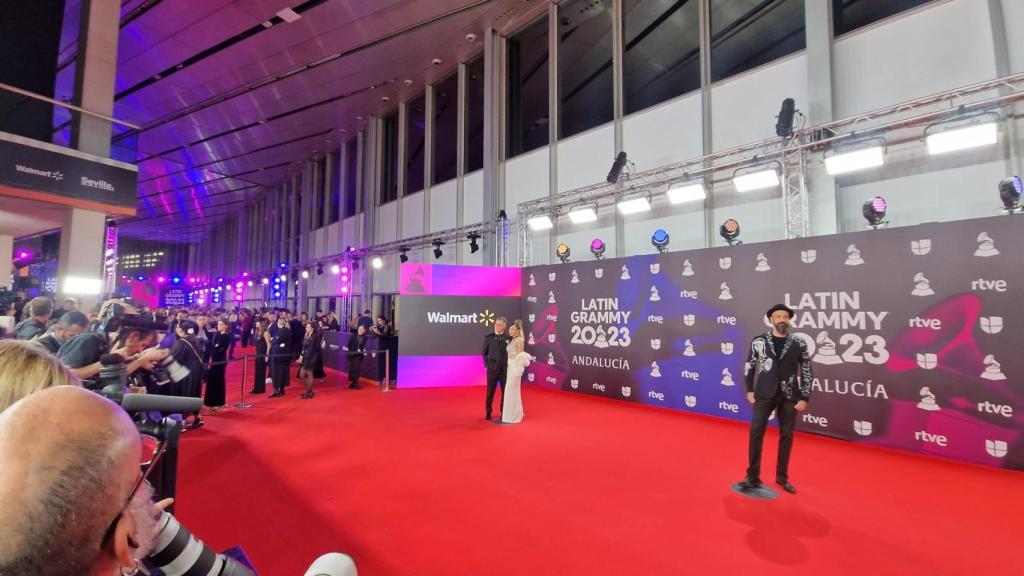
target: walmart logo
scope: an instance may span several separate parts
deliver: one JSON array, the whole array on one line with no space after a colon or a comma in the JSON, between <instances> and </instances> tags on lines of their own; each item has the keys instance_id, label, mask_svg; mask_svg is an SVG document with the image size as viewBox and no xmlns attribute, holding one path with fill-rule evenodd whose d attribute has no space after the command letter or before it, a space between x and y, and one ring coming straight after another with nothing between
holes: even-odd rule
<instances>
[{"instance_id":1,"label":"walmart logo","mask_svg":"<svg viewBox=\"0 0 1024 576\"><path fill-rule=\"evenodd\" d=\"M467 314L460 314L441 312L428 312L427 317L428 323L441 324L471 324L492 325L495 321L496 316L495 312L486 309L482 312L478 312Z\"/></svg>"}]
</instances>

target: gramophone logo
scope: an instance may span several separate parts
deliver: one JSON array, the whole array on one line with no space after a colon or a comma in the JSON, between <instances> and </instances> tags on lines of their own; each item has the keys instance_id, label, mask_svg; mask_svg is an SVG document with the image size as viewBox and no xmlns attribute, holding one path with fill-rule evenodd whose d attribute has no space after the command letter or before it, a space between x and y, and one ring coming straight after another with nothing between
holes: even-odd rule
<instances>
[{"instance_id":1,"label":"gramophone logo","mask_svg":"<svg viewBox=\"0 0 1024 576\"><path fill-rule=\"evenodd\" d=\"M812 263L816 261L816 250L810 249L812 250L804 250L800 252L802 262L807 264Z\"/></svg>"},{"instance_id":2,"label":"gramophone logo","mask_svg":"<svg viewBox=\"0 0 1024 576\"><path fill-rule=\"evenodd\" d=\"M731 257L720 257L719 260L719 265L722 270L725 270L731 268L732 261Z\"/></svg>"},{"instance_id":3,"label":"gramophone logo","mask_svg":"<svg viewBox=\"0 0 1024 576\"><path fill-rule=\"evenodd\" d=\"M554 343L556 339L556 334L553 332L548 334L547 339L549 343Z\"/></svg>"},{"instance_id":4,"label":"gramophone logo","mask_svg":"<svg viewBox=\"0 0 1024 576\"><path fill-rule=\"evenodd\" d=\"M659 292L657 286L651 286L649 300L653 302L656 302L661 300Z\"/></svg>"},{"instance_id":5,"label":"gramophone logo","mask_svg":"<svg viewBox=\"0 0 1024 576\"><path fill-rule=\"evenodd\" d=\"M580 281L576 270L572 270L570 283L574 284L578 284Z\"/></svg>"},{"instance_id":6,"label":"gramophone logo","mask_svg":"<svg viewBox=\"0 0 1024 576\"><path fill-rule=\"evenodd\" d=\"M872 422L868 421L854 420L853 423L854 430L858 435L863 436L870 436L873 431L873 426Z\"/></svg>"},{"instance_id":7,"label":"gramophone logo","mask_svg":"<svg viewBox=\"0 0 1024 576\"><path fill-rule=\"evenodd\" d=\"M551 366L555 365L555 361L553 355L553 353L549 352L547 360L548 365L552 365Z\"/></svg>"},{"instance_id":8,"label":"gramophone logo","mask_svg":"<svg viewBox=\"0 0 1024 576\"><path fill-rule=\"evenodd\" d=\"M911 293L914 296L928 296L936 294L930 286L930 281L920 272L915 275L913 279L915 286Z\"/></svg>"},{"instance_id":9,"label":"gramophone logo","mask_svg":"<svg viewBox=\"0 0 1024 576\"><path fill-rule=\"evenodd\" d=\"M935 395L930 391L929 387L925 386L920 389L919 393L921 398L917 406L920 409L926 411L940 411L941 407L937 404Z\"/></svg>"},{"instance_id":10,"label":"gramophone logo","mask_svg":"<svg viewBox=\"0 0 1024 576\"><path fill-rule=\"evenodd\" d=\"M937 355L933 353L916 353L916 360L919 367L923 369L930 370L937 368Z\"/></svg>"},{"instance_id":11,"label":"gramophone logo","mask_svg":"<svg viewBox=\"0 0 1024 576\"><path fill-rule=\"evenodd\" d=\"M630 397L631 393L631 387L627 386L622 386L621 388L621 392L622 396L627 398Z\"/></svg>"},{"instance_id":12,"label":"gramophone logo","mask_svg":"<svg viewBox=\"0 0 1024 576\"><path fill-rule=\"evenodd\" d=\"M536 286L536 282L534 274L531 273L529 276L529 280L528 285L531 286Z\"/></svg>"},{"instance_id":13,"label":"gramophone logo","mask_svg":"<svg viewBox=\"0 0 1024 576\"><path fill-rule=\"evenodd\" d=\"M1004 325L1002 317L996 316L989 317L980 317L979 321L982 331L988 334L999 334L1003 329Z\"/></svg>"},{"instance_id":14,"label":"gramophone logo","mask_svg":"<svg viewBox=\"0 0 1024 576\"><path fill-rule=\"evenodd\" d=\"M553 291L549 291L549 295L548 302L549 304L553 304L556 303L555 295L554 295Z\"/></svg>"},{"instance_id":15,"label":"gramophone logo","mask_svg":"<svg viewBox=\"0 0 1024 576\"><path fill-rule=\"evenodd\" d=\"M856 266L865 264L860 251L855 244L850 244L847 249L847 258L844 264L848 266Z\"/></svg>"},{"instance_id":16,"label":"gramophone logo","mask_svg":"<svg viewBox=\"0 0 1024 576\"><path fill-rule=\"evenodd\" d=\"M682 276L686 277L693 276L694 274L691 263L687 258L683 263L683 267Z\"/></svg>"},{"instance_id":17,"label":"gramophone logo","mask_svg":"<svg viewBox=\"0 0 1024 576\"><path fill-rule=\"evenodd\" d=\"M980 375L981 378L995 381L1007 379L1001 370L1001 365L992 354L989 354L984 357L983 362L985 366L984 370Z\"/></svg>"},{"instance_id":18,"label":"gramophone logo","mask_svg":"<svg viewBox=\"0 0 1024 576\"><path fill-rule=\"evenodd\" d=\"M579 383L578 379L571 379L570 382L570 387L573 389L578 389L579 387Z\"/></svg>"},{"instance_id":19,"label":"gramophone logo","mask_svg":"<svg viewBox=\"0 0 1024 576\"><path fill-rule=\"evenodd\" d=\"M766 257L763 253L758 253L757 257L757 264L754 271L761 272L770 271L771 268Z\"/></svg>"},{"instance_id":20,"label":"gramophone logo","mask_svg":"<svg viewBox=\"0 0 1024 576\"><path fill-rule=\"evenodd\" d=\"M661 340L659 339L652 339L651 338L650 343L652 350L660 350L661 346Z\"/></svg>"},{"instance_id":21,"label":"gramophone logo","mask_svg":"<svg viewBox=\"0 0 1024 576\"><path fill-rule=\"evenodd\" d=\"M697 400L696 396L686 395L684 398L684 402L686 406L692 408L696 406Z\"/></svg>"},{"instance_id":22,"label":"gramophone logo","mask_svg":"<svg viewBox=\"0 0 1024 576\"><path fill-rule=\"evenodd\" d=\"M993 440L985 439L986 450L990 456L998 458L1002 458L1006 456L1008 450L1008 446L1006 442L1001 440Z\"/></svg>"},{"instance_id":23,"label":"gramophone logo","mask_svg":"<svg viewBox=\"0 0 1024 576\"><path fill-rule=\"evenodd\" d=\"M695 314L688 314L683 316L683 322L685 326L691 327L695 325Z\"/></svg>"},{"instance_id":24,"label":"gramophone logo","mask_svg":"<svg viewBox=\"0 0 1024 576\"><path fill-rule=\"evenodd\" d=\"M603 277L603 268L598 268L594 270L594 276L599 279Z\"/></svg>"},{"instance_id":25,"label":"gramophone logo","mask_svg":"<svg viewBox=\"0 0 1024 576\"><path fill-rule=\"evenodd\" d=\"M658 363L655 360L651 365L650 376L656 378L662 377Z\"/></svg>"},{"instance_id":26,"label":"gramophone logo","mask_svg":"<svg viewBox=\"0 0 1024 576\"><path fill-rule=\"evenodd\" d=\"M978 247L974 254L976 257L990 257L998 255L1000 252L996 249L994 241L986 232L982 232L977 236Z\"/></svg>"},{"instance_id":27,"label":"gramophone logo","mask_svg":"<svg viewBox=\"0 0 1024 576\"><path fill-rule=\"evenodd\" d=\"M658 274L660 271L660 263L655 262L657 263L654 263L650 264L649 269L651 274L654 275Z\"/></svg>"},{"instance_id":28,"label":"gramophone logo","mask_svg":"<svg viewBox=\"0 0 1024 576\"><path fill-rule=\"evenodd\" d=\"M550 272L548 275L548 280L553 282L554 281L557 279L557 273L555 272Z\"/></svg>"},{"instance_id":29,"label":"gramophone logo","mask_svg":"<svg viewBox=\"0 0 1024 576\"><path fill-rule=\"evenodd\" d=\"M911 240L911 250L913 254L921 256L929 254L932 248L932 243L931 239Z\"/></svg>"},{"instance_id":30,"label":"gramophone logo","mask_svg":"<svg viewBox=\"0 0 1024 576\"><path fill-rule=\"evenodd\" d=\"M690 339L686 339L684 343L684 348L683 355L690 357L696 356L696 353L693 347L693 345Z\"/></svg>"},{"instance_id":31,"label":"gramophone logo","mask_svg":"<svg viewBox=\"0 0 1024 576\"><path fill-rule=\"evenodd\" d=\"M720 286L721 291L719 298L721 300L731 300L732 298L731 291L726 282L722 282Z\"/></svg>"},{"instance_id":32,"label":"gramophone logo","mask_svg":"<svg viewBox=\"0 0 1024 576\"><path fill-rule=\"evenodd\" d=\"M528 335L528 339L527 343L532 346L536 344L534 336L532 332L531 331Z\"/></svg>"},{"instance_id":33,"label":"gramophone logo","mask_svg":"<svg viewBox=\"0 0 1024 576\"><path fill-rule=\"evenodd\" d=\"M721 351L723 355L729 355L733 354L734 350L734 344L730 342L721 343Z\"/></svg>"},{"instance_id":34,"label":"gramophone logo","mask_svg":"<svg viewBox=\"0 0 1024 576\"><path fill-rule=\"evenodd\" d=\"M528 319L531 323L536 321L536 316L533 312L528 315Z\"/></svg>"},{"instance_id":35,"label":"gramophone logo","mask_svg":"<svg viewBox=\"0 0 1024 576\"><path fill-rule=\"evenodd\" d=\"M628 267L624 264L621 269L621 273L620 278L622 280L627 280L631 279L631 278Z\"/></svg>"},{"instance_id":36,"label":"gramophone logo","mask_svg":"<svg viewBox=\"0 0 1024 576\"><path fill-rule=\"evenodd\" d=\"M733 381L731 373L727 367L722 370L722 377L721 382L720 380L721 385L729 387L735 386L735 382Z\"/></svg>"}]
</instances>

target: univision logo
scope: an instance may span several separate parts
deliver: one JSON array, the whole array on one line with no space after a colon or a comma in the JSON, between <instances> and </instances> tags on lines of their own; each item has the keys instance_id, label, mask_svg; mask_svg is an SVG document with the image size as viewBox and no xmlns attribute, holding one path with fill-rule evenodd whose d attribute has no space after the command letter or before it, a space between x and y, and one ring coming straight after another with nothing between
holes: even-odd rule
<instances>
[{"instance_id":1,"label":"univision logo","mask_svg":"<svg viewBox=\"0 0 1024 576\"><path fill-rule=\"evenodd\" d=\"M578 389L579 387L579 383L578 379L571 379L570 382L570 387L573 389Z\"/></svg>"},{"instance_id":2,"label":"univision logo","mask_svg":"<svg viewBox=\"0 0 1024 576\"><path fill-rule=\"evenodd\" d=\"M696 396L686 395L684 398L684 402L686 406L692 408L696 406L697 400Z\"/></svg>"},{"instance_id":3,"label":"univision logo","mask_svg":"<svg viewBox=\"0 0 1024 576\"><path fill-rule=\"evenodd\" d=\"M732 261L731 257L720 257L719 260L719 265L721 269L725 270L731 268Z\"/></svg>"},{"instance_id":4,"label":"univision logo","mask_svg":"<svg viewBox=\"0 0 1024 576\"><path fill-rule=\"evenodd\" d=\"M805 250L801 251L801 261L808 264L816 261L816 250Z\"/></svg>"},{"instance_id":5,"label":"univision logo","mask_svg":"<svg viewBox=\"0 0 1024 576\"><path fill-rule=\"evenodd\" d=\"M932 248L932 243L931 239L922 239L920 240L915 240L911 241L911 249L913 254L918 255L926 255L930 253Z\"/></svg>"},{"instance_id":6,"label":"univision logo","mask_svg":"<svg viewBox=\"0 0 1024 576\"><path fill-rule=\"evenodd\" d=\"M865 436L870 436L873 431L873 425L871 421L866 421L854 420L853 423L854 430L858 435Z\"/></svg>"},{"instance_id":7,"label":"univision logo","mask_svg":"<svg viewBox=\"0 0 1024 576\"><path fill-rule=\"evenodd\" d=\"M734 350L734 344L729 342L721 343L721 352L725 355L729 355L733 354Z\"/></svg>"},{"instance_id":8,"label":"univision logo","mask_svg":"<svg viewBox=\"0 0 1024 576\"><path fill-rule=\"evenodd\" d=\"M985 442L987 452L992 456L998 458L1002 458L1006 456L1008 450L1008 446L1006 442L1001 440L992 440L986 439Z\"/></svg>"},{"instance_id":9,"label":"univision logo","mask_svg":"<svg viewBox=\"0 0 1024 576\"><path fill-rule=\"evenodd\" d=\"M691 327L695 325L695 315L691 314L688 314L683 316L683 321L686 326Z\"/></svg>"},{"instance_id":10,"label":"univision logo","mask_svg":"<svg viewBox=\"0 0 1024 576\"><path fill-rule=\"evenodd\" d=\"M621 388L621 392L622 396L627 398L630 397L631 393L631 387L627 386L622 386Z\"/></svg>"},{"instance_id":11,"label":"univision logo","mask_svg":"<svg viewBox=\"0 0 1024 576\"><path fill-rule=\"evenodd\" d=\"M933 353L918 353L916 356L917 363L920 368L928 370L935 369L937 366L937 355Z\"/></svg>"},{"instance_id":12,"label":"univision logo","mask_svg":"<svg viewBox=\"0 0 1024 576\"><path fill-rule=\"evenodd\" d=\"M997 334L1001 332L1004 326L1002 317L994 316L989 317L980 317L979 321L982 331L988 334Z\"/></svg>"}]
</instances>

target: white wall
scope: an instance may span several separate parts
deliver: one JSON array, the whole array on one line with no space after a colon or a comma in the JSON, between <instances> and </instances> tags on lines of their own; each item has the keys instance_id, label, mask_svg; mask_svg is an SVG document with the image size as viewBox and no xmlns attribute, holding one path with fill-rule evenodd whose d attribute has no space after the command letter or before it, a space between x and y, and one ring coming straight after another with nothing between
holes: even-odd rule
<instances>
[{"instance_id":1,"label":"white wall","mask_svg":"<svg viewBox=\"0 0 1024 576\"><path fill-rule=\"evenodd\" d=\"M987 1L979 0L956 0L937 4L852 33L836 41L833 52L834 114L837 119L997 77Z\"/></svg>"},{"instance_id":2,"label":"white wall","mask_svg":"<svg viewBox=\"0 0 1024 576\"><path fill-rule=\"evenodd\" d=\"M430 223L430 228L428 232L442 231L456 226L457 188L455 180L451 180L431 188Z\"/></svg>"},{"instance_id":3,"label":"white wall","mask_svg":"<svg viewBox=\"0 0 1024 576\"><path fill-rule=\"evenodd\" d=\"M614 142L614 128L610 123L582 133L561 141L557 144L558 164L558 185L556 190L560 193L605 181L610 167L615 157Z\"/></svg>"},{"instance_id":4,"label":"white wall","mask_svg":"<svg viewBox=\"0 0 1024 576\"><path fill-rule=\"evenodd\" d=\"M623 121L623 148L639 172L702 156L702 116L701 95L699 91L663 103L625 117ZM610 159L606 164L611 165Z\"/></svg>"},{"instance_id":5,"label":"white wall","mask_svg":"<svg viewBox=\"0 0 1024 576\"><path fill-rule=\"evenodd\" d=\"M1002 0L1001 4L1008 37L1010 68L1011 73L1017 73L1024 72L1024 34L1020 34L1020 25L1024 20L1024 3L1019 0Z\"/></svg>"},{"instance_id":6,"label":"white wall","mask_svg":"<svg viewBox=\"0 0 1024 576\"><path fill-rule=\"evenodd\" d=\"M508 160L505 166L505 204L510 211L514 211L515 207L521 203L549 195L549 151L547 146L541 148Z\"/></svg>"},{"instance_id":7,"label":"white wall","mask_svg":"<svg viewBox=\"0 0 1024 576\"><path fill-rule=\"evenodd\" d=\"M398 200L379 206L377 212L377 224L375 232L376 238L376 243L380 244L392 242L397 240L398 228L397 212Z\"/></svg>"},{"instance_id":8,"label":"white wall","mask_svg":"<svg viewBox=\"0 0 1024 576\"><path fill-rule=\"evenodd\" d=\"M809 100L807 93L807 59L805 53L801 52L770 64L722 81L711 87L713 147L715 151L725 150L775 136L775 125L782 101L786 98L794 98L797 108L806 107Z\"/></svg>"},{"instance_id":9,"label":"white wall","mask_svg":"<svg viewBox=\"0 0 1024 576\"><path fill-rule=\"evenodd\" d=\"M402 212L402 228L400 232L401 238L412 238L423 234L423 226L424 192L418 192L401 198L403 203Z\"/></svg>"}]
</instances>

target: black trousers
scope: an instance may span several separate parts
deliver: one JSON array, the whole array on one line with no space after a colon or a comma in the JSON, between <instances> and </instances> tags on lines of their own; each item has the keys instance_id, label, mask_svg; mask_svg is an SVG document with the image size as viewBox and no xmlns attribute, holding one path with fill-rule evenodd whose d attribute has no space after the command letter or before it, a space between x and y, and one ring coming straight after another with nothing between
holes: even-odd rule
<instances>
[{"instance_id":1,"label":"black trousers","mask_svg":"<svg viewBox=\"0 0 1024 576\"><path fill-rule=\"evenodd\" d=\"M283 392L284 388L289 385L290 376L289 372L290 364L287 358L283 358L280 360L272 359L271 364L271 375L273 386L275 391Z\"/></svg>"},{"instance_id":2,"label":"black trousers","mask_svg":"<svg viewBox=\"0 0 1024 576\"><path fill-rule=\"evenodd\" d=\"M359 378L361 373L364 356L360 354L349 355L348 362L348 378L351 386L354 386L358 384Z\"/></svg>"},{"instance_id":3,"label":"black trousers","mask_svg":"<svg viewBox=\"0 0 1024 576\"><path fill-rule=\"evenodd\" d=\"M774 409L778 418L780 435L776 473L776 481L788 481L788 467L793 441L793 433L796 421L795 401L786 400L782 392L778 391L772 398L766 398L756 397L754 406L749 438L749 460L746 475L746 479L760 479L761 460L763 441L769 418Z\"/></svg>"},{"instance_id":4,"label":"black trousers","mask_svg":"<svg viewBox=\"0 0 1024 576\"><path fill-rule=\"evenodd\" d=\"M502 398L504 398L504 387L506 375L506 366L499 366L498 371L487 370L487 385L485 409L487 417L490 417L492 410L492 405L495 394L496 388L499 382L502 388Z\"/></svg>"},{"instance_id":5,"label":"black trousers","mask_svg":"<svg viewBox=\"0 0 1024 576\"><path fill-rule=\"evenodd\" d=\"M267 363L264 356L257 356L255 360L253 389L253 393L265 393L265 382L267 370Z\"/></svg>"}]
</instances>

